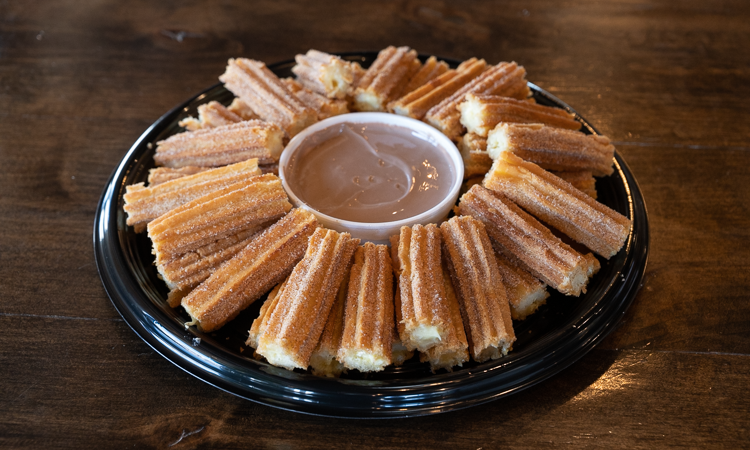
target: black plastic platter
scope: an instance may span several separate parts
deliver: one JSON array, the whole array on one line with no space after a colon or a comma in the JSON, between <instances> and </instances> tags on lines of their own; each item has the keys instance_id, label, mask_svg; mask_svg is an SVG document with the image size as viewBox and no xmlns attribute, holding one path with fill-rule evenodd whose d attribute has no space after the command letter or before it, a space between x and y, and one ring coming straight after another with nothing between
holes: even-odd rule
<instances>
[{"instance_id":1,"label":"black plastic platter","mask_svg":"<svg viewBox=\"0 0 750 450\"><path fill-rule=\"evenodd\" d=\"M597 180L598 200L632 219L633 229L623 249L608 261L601 259L602 269L589 283L587 293L577 298L564 296L553 291L545 306L524 321L513 323L518 340L507 357L479 364L470 362L452 372L440 371L434 373L416 357L398 368L390 367L381 373L363 374L353 371L337 379L318 378L308 373L277 368L252 358L253 350L244 345L252 320L257 316L262 298L217 332L205 334L183 324L190 320L182 308L172 309L166 304L167 289L155 270L150 242L145 233L137 234L127 225L122 199L126 186L146 180L149 169L154 168L153 155L156 142L182 130L176 123L188 115L196 116L196 106L214 100L228 105L234 97L220 83L207 89L161 117L134 143L112 175L99 202L94 229L94 243L97 265L104 286L114 306L129 325L144 341L165 358L190 374L218 388L238 396L270 406L303 413L340 417L376 418L418 416L470 407L509 395L541 382L569 366L583 356L612 331L635 297L646 266L649 238L646 208L637 183L620 155L615 154L615 174ZM575 114L585 133L598 133L591 125L563 102L533 84L529 84L538 103L563 108ZM377 55L376 51L342 55L345 59L358 61L366 68ZM290 76L294 60L268 66L280 77Z\"/></svg>"}]
</instances>

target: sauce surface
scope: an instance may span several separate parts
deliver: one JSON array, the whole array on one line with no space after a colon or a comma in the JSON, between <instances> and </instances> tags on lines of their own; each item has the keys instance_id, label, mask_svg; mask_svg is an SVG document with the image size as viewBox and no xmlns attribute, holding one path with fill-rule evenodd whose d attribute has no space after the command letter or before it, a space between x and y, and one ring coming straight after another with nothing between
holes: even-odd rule
<instances>
[{"instance_id":1,"label":"sauce surface","mask_svg":"<svg viewBox=\"0 0 750 450\"><path fill-rule=\"evenodd\" d=\"M434 207L448 195L456 175L448 154L427 136L403 127L376 123L359 124L343 123L322 130L308 137L293 155L287 168L286 182L300 200L322 213L343 220L371 223L390 222L415 216Z\"/></svg>"}]
</instances>

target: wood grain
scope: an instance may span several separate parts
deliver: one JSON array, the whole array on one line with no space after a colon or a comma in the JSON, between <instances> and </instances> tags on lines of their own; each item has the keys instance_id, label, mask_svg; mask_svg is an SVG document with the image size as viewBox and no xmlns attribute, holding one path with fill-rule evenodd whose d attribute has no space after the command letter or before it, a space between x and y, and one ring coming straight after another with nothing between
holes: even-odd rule
<instances>
[{"instance_id":1,"label":"wood grain","mask_svg":"<svg viewBox=\"0 0 750 450\"><path fill-rule=\"evenodd\" d=\"M327 1L186 2L33 0L0 3L0 369L0 448L241 448L532 448L544 446L628 448L747 448L750 441L750 403L746 387L750 374L750 188L750 52L750 4L738 0L717 2L640 0L561 2L550 0L452 2L419 0L373 2ZM229 57L245 56L273 63L313 48L329 51L377 50L391 44L412 46L421 52L460 59L478 55L490 61L515 60L528 70L528 79L566 101L615 142L637 179L645 197L650 219L651 251L642 288L615 332L582 360L550 380L511 397L458 412L406 420L353 421L313 417L277 410L233 397L182 372L143 343L114 310L102 286L93 260L92 229L97 202L113 169L140 134L163 113L217 81Z\"/></svg>"}]
</instances>

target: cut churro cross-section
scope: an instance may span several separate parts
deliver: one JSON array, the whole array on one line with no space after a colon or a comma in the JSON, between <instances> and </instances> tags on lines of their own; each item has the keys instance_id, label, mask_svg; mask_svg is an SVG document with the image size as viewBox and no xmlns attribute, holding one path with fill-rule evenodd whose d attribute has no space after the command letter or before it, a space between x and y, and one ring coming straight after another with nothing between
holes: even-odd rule
<instances>
[{"instance_id":1,"label":"cut churro cross-section","mask_svg":"<svg viewBox=\"0 0 750 450\"><path fill-rule=\"evenodd\" d=\"M300 83L312 91L330 98L344 99L349 92L355 80L355 70L350 62L345 61L337 56L311 49L305 55L299 54L295 56L296 65L291 69Z\"/></svg>"},{"instance_id":2,"label":"cut churro cross-section","mask_svg":"<svg viewBox=\"0 0 750 450\"><path fill-rule=\"evenodd\" d=\"M363 372L381 371L391 363L394 323L393 270L388 247L367 242L356 250L351 270L346 304L343 336L338 353L338 359L345 367Z\"/></svg>"},{"instance_id":3,"label":"cut churro cross-section","mask_svg":"<svg viewBox=\"0 0 750 450\"><path fill-rule=\"evenodd\" d=\"M541 220L561 231L574 240L584 245L596 253L608 259L616 254L621 249L630 233L632 223L629 219L585 194L560 178L532 163L525 161L511 153L503 152L494 164L484 181L484 185L490 189L501 192L523 208Z\"/></svg>"},{"instance_id":4,"label":"cut churro cross-section","mask_svg":"<svg viewBox=\"0 0 750 450\"><path fill-rule=\"evenodd\" d=\"M459 302L472 358L478 362L495 359L507 354L516 338L513 330L510 307L491 243L484 226L480 221L469 216L452 217L440 227L449 268Z\"/></svg>"},{"instance_id":5,"label":"cut churro cross-section","mask_svg":"<svg viewBox=\"0 0 750 450\"><path fill-rule=\"evenodd\" d=\"M502 62L489 68L453 94L426 112L425 121L435 127L455 141L462 133L463 127L460 122L460 112L457 107L462 102L468 93L481 94L490 94L514 98L521 100L526 99L530 93L525 77L525 69L514 62Z\"/></svg>"},{"instance_id":6,"label":"cut churro cross-section","mask_svg":"<svg viewBox=\"0 0 750 450\"><path fill-rule=\"evenodd\" d=\"M378 56L360 80L353 94L353 108L358 111L386 111L386 105L399 94L412 77L420 68L421 64L417 57L416 51L403 47L396 48L391 46L379 52Z\"/></svg>"},{"instance_id":7,"label":"cut churro cross-section","mask_svg":"<svg viewBox=\"0 0 750 450\"><path fill-rule=\"evenodd\" d=\"M397 262L400 311L398 328L402 343L410 350L417 349L423 352L441 343L450 331L450 312L445 300L446 296L441 265L441 240L440 231L434 224L401 227L398 243Z\"/></svg>"},{"instance_id":8,"label":"cut churro cross-section","mask_svg":"<svg viewBox=\"0 0 750 450\"><path fill-rule=\"evenodd\" d=\"M304 255L308 240L318 225L314 215L305 210L295 209L260 234L183 299L181 304L192 319L191 324L197 325L205 332L216 330L233 318L287 276L292 270L294 266Z\"/></svg>"},{"instance_id":9,"label":"cut churro cross-section","mask_svg":"<svg viewBox=\"0 0 750 450\"><path fill-rule=\"evenodd\" d=\"M195 131L201 129L210 128L240 122L244 119L228 109L220 103L216 101L212 101L206 104L199 105L197 109L199 116L197 119L190 116L178 122L178 125L183 127L190 131Z\"/></svg>"},{"instance_id":10,"label":"cut churro cross-section","mask_svg":"<svg viewBox=\"0 0 750 450\"><path fill-rule=\"evenodd\" d=\"M261 174L256 159L251 159L246 161L214 169L199 171L191 175L183 176L154 186L144 187L142 183L127 186L123 199L125 203L122 209L128 214L127 225L135 226L137 231L144 229L147 223L175 208L210 193L240 182L246 181Z\"/></svg>"},{"instance_id":11,"label":"cut churro cross-section","mask_svg":"<svg viewBox=\"0 0 750 450\"><path fill-rule=\"evenodd\" d=\"M318 343L332 307L338 290L351 264L351 258L360 239L352 239L348 233L341 233L320 228L310 238L304 258L295 266L264 331L260 337L257 352L264 357L270 364L292 370L296 368L304 369L308 367L311 355Z\"/></svg>"},{"instance_id":12,"label":"cut churro cross-section","mask_svg":"<svg viewBox=\"0 0 750 450\"><path fill-rule=\"evenodd\" d=\"M260 163L272 163L278 161L283 148L283 132L279 127L271 123L251 120L196 131L179 133L157 143L157 147L153 160L159 165L174 168L190 166L215 167L240 162L256 157Z\"/></svg>"},{"instance_id":13,"label":"cut churro cross-section","mask_svg":"<svg viewBox=\"0 0 750 450\"><path fill-rule=\"evenodd\" d=\"M527 270L550 286L567 295L577 296L584 292L589 276L589 260L556 237L551 231L504 196L478 185L474 185L467 193L462 196L458 206L458 213L471 216L482 222L495 248L512 261Z\"/></svg>"},{"instance_id":14,"label":"cut churro cross-section","mask_svg":"<svg viewBox=\"0 0 750 450\"><path fill-rule=\"evenodd\" d=\"M580 130L581 123L575 120L573 115L562 109L558 108L540 105L533 102L495 95L487 95L468 93L458 108L461 114L460 119L461 124L471 133L475 133L486 138L489 132L499 123L534 123L543 124L553 127L574 130Z\"/></svg>"},{"instance_id":15,"label":"cut churro cross-section","mask_svg":"<svg viewBox=\"0 0 750 450\"><path fill-rule=\"evenodd\" d=\"M489 134L487 146L487 151L493 159L498 159L502 153L513 153L524 160L534 163L547 170L562 171L591 171L594 176L607 176L613 172L614 147L606 136L586 135L580 132L555 128L539 124L517 124L503 123L497 125Z\"/></svg>"},{"instance_id":16,"label":"cut churro cross-section","mask_svg":"<svg viewBox=\"0 0 750 450\"><path fill-rule=\"evenodd\" d=\"M245 103L259 116L264 120L278 124L290 138L306 127L317 121L317 116L315 112L306 106L284 86L276 75L268 69L264 63L244 58L229 59L225 73L220 78L227 88Z\"/></svg>"}]
</instances>

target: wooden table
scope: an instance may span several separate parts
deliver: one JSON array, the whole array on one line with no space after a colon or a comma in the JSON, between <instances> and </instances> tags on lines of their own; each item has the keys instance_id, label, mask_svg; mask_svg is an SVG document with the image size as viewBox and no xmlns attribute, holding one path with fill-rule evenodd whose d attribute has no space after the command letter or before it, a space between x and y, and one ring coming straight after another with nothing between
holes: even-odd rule
<instances>
[{"instance_id":1,"label":"wooden table","mask_svg":"<svg viewBox=\"0 0 750 450\"><path fill-rule=\"evenodd\" d=\"M636 0L617 2L585 1L562 4L555 1L470 2L465 5L424 0L380 2L258 2L28 1L0 5L0 370L0 447L297 448L479 448L555 446L640 447L748 447L750 440L750 262L750 24L750 3L726 2ZM528 79L567 102L613 140L638 179L648 206L651 231L651 254L642 287L618 329L583 359L552 379L506 399L461 411L416 419L357 421L321 418L277 410L231 396L182 372L144 344L114 310L99 280L92 249L92 227L98 199L112 170L136 138L160 115L217 80L229 57L244 56L275 63L311 48L329 51L377 50L391 44L408 45L422 52L460 59L478 55L493 63L513 59L527 68Z\"/></svg>"}]
</instances>

